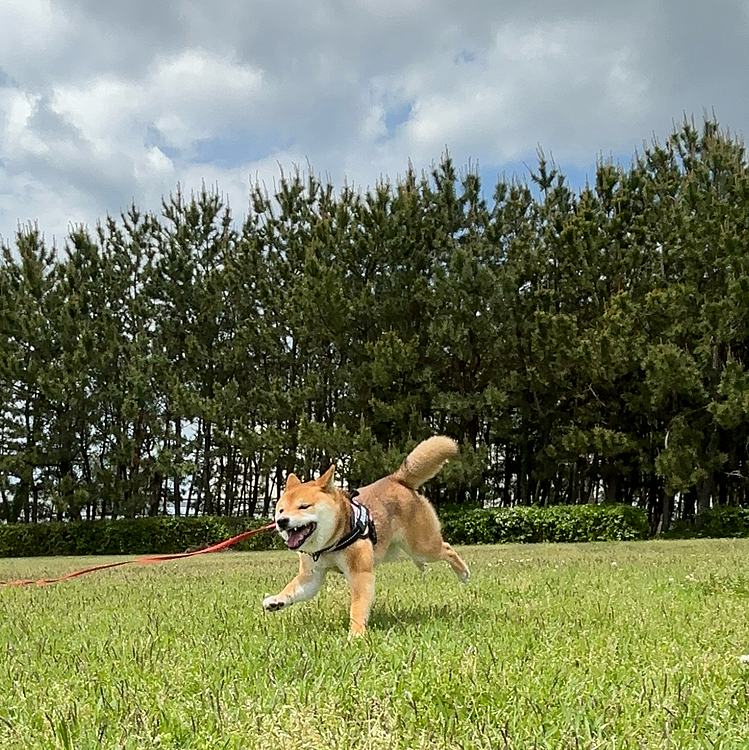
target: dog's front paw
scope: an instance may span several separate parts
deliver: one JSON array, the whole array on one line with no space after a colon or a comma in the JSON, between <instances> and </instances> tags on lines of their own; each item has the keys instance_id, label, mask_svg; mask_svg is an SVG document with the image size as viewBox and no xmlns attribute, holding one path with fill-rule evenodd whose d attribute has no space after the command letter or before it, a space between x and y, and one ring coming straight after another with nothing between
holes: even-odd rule
<instances>
[{"instance_id":1,"label":"dog's front paw","mask_svg":"<svg viewBox=\"0 0 749 750\"><path fill-rule=\"evenodd\" d=\"M262 603L263 608L267 611L275 611L288 606L289 602L288 601L277 596L272 596L264 599Z\"/></svg>"},{"instance_id":2,"label":"dog's front paw","mask_svg":"<svg viewBox=\"0 0 749 750\"><path fill-rule=\"evenodd\" d=\"M366 633L366 623L352 620L350 622L350 627L348 637L349 640L363 638Z\"/></svg>"}]
</instances>

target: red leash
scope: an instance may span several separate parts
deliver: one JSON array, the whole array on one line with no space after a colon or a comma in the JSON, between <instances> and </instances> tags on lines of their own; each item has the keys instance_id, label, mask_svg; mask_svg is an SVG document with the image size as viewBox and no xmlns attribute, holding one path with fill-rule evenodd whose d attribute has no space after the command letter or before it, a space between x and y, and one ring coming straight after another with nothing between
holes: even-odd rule
<instances>
[{"instance_id":1,"label":"red leash","mask_svg":"<svg viewBox=\"0 0 749 750\"><path fill-rule=\"evenodd\" d=\"M0 586L23 586L33 584L41 586L69 580L79 576L98 571L130 564L148 564L162 562L190 557L203 554L213 553L232 546L243 540L262 532L274 530L276 525L272 522L266 526L254 529L243 533L209 547L193 552L148 556L135 559L97 565L82 569L54 578L36 580L32 579L8 580L0 580Z\"/></svg>"}]
</instances>

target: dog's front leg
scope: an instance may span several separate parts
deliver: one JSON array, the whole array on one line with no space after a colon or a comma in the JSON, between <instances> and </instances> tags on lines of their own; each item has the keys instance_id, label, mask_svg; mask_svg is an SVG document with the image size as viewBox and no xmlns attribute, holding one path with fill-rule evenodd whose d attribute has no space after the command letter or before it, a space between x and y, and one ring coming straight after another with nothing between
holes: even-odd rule
<instances>
[{"instance_id":1,"label":"dog's front leg","mask_svg":"<svg viewBox=\"0 0 749 750\"><path fill-rule=\"evenodd\" d=\"M315 568L310 557L300 553L300 571L279 594L265 598L262 603L265 610L274 611L298 602L309 600L317 594L324 580L326 569L320 566Z\"/></svg>"},{"instance_id":2,"label":"dog's front leg","mask_svg":"<svg viewBox=\"0 0 749 750\"><path fill-rule=\"evenodd\" d=\"M351 591L350 626L350 635L355 636L364 636L374 595L374 572L358 572L351 575L349 580Z\"/></svg>"},{"instance_id":3,"label":"dog's front leg","mask_svg":"<svg viewBox=\"0 0 749 750\"><path fill-rule=\"evenodd\" d=\"M346 557L346 568L344 572L349 583L351 594L350 621L350 636L364 636L374 596L374 579L372 546L369 542L361 542L352 546L349 553Z\"/></svg>"}]
</instances>

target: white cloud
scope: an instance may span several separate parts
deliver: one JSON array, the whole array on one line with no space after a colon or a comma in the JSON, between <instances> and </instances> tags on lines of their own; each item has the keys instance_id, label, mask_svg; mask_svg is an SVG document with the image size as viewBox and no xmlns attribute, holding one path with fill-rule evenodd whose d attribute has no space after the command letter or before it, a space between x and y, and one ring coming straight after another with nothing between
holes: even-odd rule
<instances>
[{"instance_id":1,"label":"white cloud","mask_svg":"<svg viewBox=\"0 0 749 750\"><path fill-rule=\"evenodd\" d=\"M614 35L581 23L523 27L511 24L499 29L492 45L471 62L456 63L448 59L427 71L420 67L405 73L396 85L413 104L411 118L401 131L399 148L421 159L438 153L447 145L464 153L479 151L496 163L524 158L541 142L562 158L589 163L596 157L590 143L591 125L596 125L599 144L606 139L613 148L630 142L647 103L648 83L636 68L630 49Z\"/></svg>"},{"instance_id":2,"label":"white cloud","mask_svg":"<svg viewBox=\"0 0 749 750\"><path fill-rule=\"evenodd\" d=\"M142 140L144 128L153 124L171 147L187 148L195 141L227 128L249 114L254 95L261 89L262 73L216 57L201 50L189 49L175 56L156 59L144 79L130 81L108 76L97 77L74 86L62 86L53 90L53 109L78 129L85 137L103 148L102 142L106 141L115 146L122 144L122 138Z\"/></svg>"},{"instance_id":3,"label":"white cloud","mask_svg":"<svg viewBox=\"0 0 749 750\"><path fill-rule=\"evenodd\" d=\"M16 90L9 90L0 91L0 113L2 113L2 141L14 145L17 149L41 156L49 151L49 146L36 135L29 127L29 122L38 104L39 97Z\"/></svg>"},{"instance_id":4,"label":"white cloud","mask_svg":"<svg viewBox=\"0 0 749 750\"><path fill-rule=\"evenodd\" d=\"M713 106L723 122L740 132L749 114L745 69L749 58L749 17L744 0L708 6L695 0L621 3L574 0L564 4L543 0L471 0L461 5L447 0L288 0L284 3L177 0L163 2L91 0L0 0L0 235L8 238L17 222L38 219L42 229L61 238L71 221L90 222L135 203L157 210L162 196L180 184L187 190L217 183L239 215L245 211L250 177L257 176L271 185L281 166L308 165L340 184L373 185L380 176L398 177L412 161L417 169L430 166L448 146L459 166L471 159L500 172L505 164L532 163L539 144L562 164L587 170L600 153L628 156L655 132L664 138L685 111L698 117Z\"/></svg>"},{"instance_id":5,"label":"white cloud","mask_svg":"<svg viewBox=\"0 0 749 750\"><path fill-rule=\"evenodd\" d=\"M5 31L2 35L3 48L2 53L3 67L10 66L20 74L25 71L29 62L38 58L55 59L67 46L67 42L73 33L72 23L62 8L50 0L1 0L0 5L0 18Z\"/></svg>"}]
</instances>

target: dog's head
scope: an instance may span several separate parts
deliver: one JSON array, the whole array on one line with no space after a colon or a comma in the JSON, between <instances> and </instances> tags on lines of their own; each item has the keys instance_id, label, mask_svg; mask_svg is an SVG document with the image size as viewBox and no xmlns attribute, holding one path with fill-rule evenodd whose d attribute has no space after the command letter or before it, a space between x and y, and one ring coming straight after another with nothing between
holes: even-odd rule
<instances>
[{"instance_id":1,"label":"dog's head","mask_svg":"<svg viewBox=\"0 0 749 750\"><path fill-rule=\"evenodd\" d=\"M340 504L336 495L333 479L335 467L331 466L319 479L303 483L293 474L289 475L284 491L276 505L275 518L277 528L290 550L313 552L324 549L338 526L340 514Z\"/></svg>"}]
</instances>

